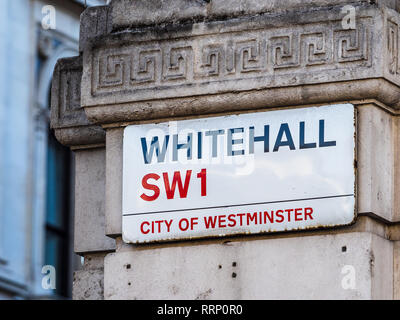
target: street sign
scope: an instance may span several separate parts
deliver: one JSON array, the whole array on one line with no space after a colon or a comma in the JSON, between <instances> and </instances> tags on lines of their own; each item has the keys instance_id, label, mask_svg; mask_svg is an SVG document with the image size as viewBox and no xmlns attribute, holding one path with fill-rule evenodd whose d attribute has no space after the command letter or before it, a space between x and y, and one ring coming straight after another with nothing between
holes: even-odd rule
<instances>
[{"instance_id":1,"label":"street sign","mask_svg":"<svg viewBox=\"0 0 400 320\"><path fill-rule=\"evenodd\" d=\"M123 146L123 240L128 243L138 243L207 237L299 230L350 224L355 218L355 109L351 104L290 109L148 124L131 125L125 128Z\"/></svg>"}]
</instances>

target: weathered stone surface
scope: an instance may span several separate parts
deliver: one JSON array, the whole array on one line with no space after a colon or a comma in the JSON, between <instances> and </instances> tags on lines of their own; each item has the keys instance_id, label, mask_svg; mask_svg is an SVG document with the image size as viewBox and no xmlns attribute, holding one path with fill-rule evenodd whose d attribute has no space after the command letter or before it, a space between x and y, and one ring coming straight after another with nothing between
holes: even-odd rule
<instances>
[{"instance_id":1,"label":"weathered stone surface","mask_svg":"<svg viewBox=\"0 0 400 320\"><path fill-rule=\"evenodd\" d=\"M157 1L139 0L124 0L122 1L113 1L111 4L111 8L113 24L113 28L116 29L132 26L157 24L164 23L171 23L188 20L194 20L206 17L207 11L207 2L203 0L161 0Z\"/></svg>"},{"instance_id":2,"label":"weathered stone surface","mask_svg":"<svg viewBox=\"0 0 400 320\"><path fill-rule=\"evenodd\" d=\"M83 52L88 41L88 40L97 36L104 35L111 32L111 25L110 6L97 6L95 7L89 7L82 13L80 21L80 35L79 46L80 52Z\"/></svg>"},{"instance_id":3,"label":"weathered stone surface","mask_svg":"<svg viewBox=\"0 0 400 320\"><path fill-rule=\"evenodd\" d=\"M103 300L104 296L104 290L103 286L104 278L104 274L103 270L81 270L74 272L73 293L73 300Z\"/></svg>"},{"instance_id":4,"label":"weathered stone surface","mask_svg":"<svg viewBox=\"0 0 400 320\"><path fill-rule=\"evenodd\" d=\"M57 62L54 72L53 77L51 101L52 105L51 122L52 128L59 128L83 125L89 125L89 122L85 116L84 110L80 106L82 69L82 57L73 57L61 59Z\"/></svg>"},{"instance_id":5,"label":"weathered stone surface","mask_svg":"<svg viewBox=\"0 0 400 320\"><path fill-rule=\"evenodd\" d=\"M391 299L393 294L393 285L391 281L393 273L393 246L391 242L369 233L350 233L343 234L231 242L223 244L193 245L183 245L131 249L107 255L105 259L105 299ZM355 288L346 288L342 284L353 270L355 278Z\"/></svg>"},{"instance_id":6,"label":"weathered stone surface","mask_svg":"<svg viewBox=\"0 0 400 320\"><path fill-rule=\"evenodd\" d=\"M115 243L113 239L106 237L105 232L105 152L104 148L105 132L100 126L92 125L88 120L80 103L81 94L82 60L81 56L59 60L54 71L51 101L52 105L51 114L51 126L55 131L55 135L60 142L76 150L76 168L75 191L75 232L74 245L76 253L82 253L102 251L114 251ZM104 146L102 149L90 149Z\"/></svg>"},{"instance_id":7,"label":"weathered stone surface","mask_svg":"<svg viewBox=\"0 0 400 320\"><path fill-rule=\"evenodd\" d=\"M284 1L278 0L180 0L159 0L155 1L143 0L114 0L111 4L111 13L113 21L113 28L118 29L138 26L195 21L211 20L233 18L239 16L252 15L268 13L279 13L290 10L293 11L292 16L296 15L301 15L304 10L313 10L324 7L342 7L348 4L367 5L374 3L378 6L383 6L398 10L399 6L399 0L380 0L376 1L366 0L351 1L347 0L288 0Z\"/></svg>"},{"instance_id":8,"label":"weathered stone surface","mask_svg":"<svg viewBox=\"0 0 400 320\"><path fill-rule=\"evenodd\" d=\"M367 80L354 81L282 88L244 92L223 93L214 95L205 95L193 97L153 100L123 104L85 107L86 114L94 123L107 123L124 122L130 120L145 120L204 115L219 113L235 113L241 111L256 110L298 105L300 103L318 105L347 101L357 105L366 100L373 100L384 101L392 105L400 101L400 92L398 87L389 82L382 79L371 79Z\"/></svg>"},{"instance_id":9,"label":"weathered stone surface","mask_svg":"<svg viewBox=\"0 0 400 320\"><path fill-rule=\"evenodd\" d=\"M86 117L84 110L81 106L81 89L82 67L82 57L77 57L60 59L57 63L53 75L51 95L51 126L55 131L56 136L59 141L65 145L72 146L80 145L99 144L104 143L105 137L105 133L101 127L92 124Z\"/></svg>"},{"instance_id":10,"label":"weathered stone surface","mask_svg":"<svg viewBox=\"0 0 400 320\"><path fill-rule=\"evenodd\" d=\"M73 149L80 148L86 148L104 146L105 135L105 131L99 126L95 125L87 125L89 126L84 126L61 128L55 129L55 135L58 141L67 146L69 146Z\"/></svg>"},{"instance_id":11,"label":"weathered stone surface","mask_svg":"<svg viewBox=\"0 0 400 320\"><path fill-rule=\"evenodd\" d=\"M396 241L393 243L394 257L394 281L393 285L394 289L394 299L399 300L400 300L400 241Z\"/></svg>"},{"instance_id":12,"label":"weathered stone surface","mask_svg":"<svg viewBox=\"0 0 400 320\"><path fill-rule=\"evenodd\" d=\"M400 221L397 209L399 200L396 192L400 185L399 176L395 174L395 166L398 166L398 145L396 137L398 136L397 118L388 112L375 105L367 105L358 108L358 119L357 150L358 166L357 170L358 180L358 212L370 212L388 221Z\"/></svg>"},{"instance_id":13,"label":"weathered stone surface","mask_svg":"<svg viewBox=\"0 0 400 320\"><path fill-rule=\"evenodd\" d=\"M117 128L115 129L108 129L106 137L106 216L106 234L113 237L121 235L122 231L122 169L123 161L122 157L123 153L123 128Z\"/></svg>"},{"instance_id":14,"label":"weathered stone surface","mask_svg":"<svg viewBox=\"0 0 400 320\"><path fill-rule=\"evenodd\" d=\"M255 0L211 0L210 5L209 14L214 17L234 17L242 15L250 15L266 13L287 11L292 10L298 14L302 11L324 7L329 7L340 6L342 7L351 1L345 0L333 1L325 0L292 0L286 1L272 0L263 0L259 1ZM366 0L357 1L357 4L367 4L371 1Z\"/></svg>"},{"instance_id":15,"label":"weathered stone surface","mask_svg":"<svg viewBox=\"0 0 400 320\"><path fill-rule=\"evenodd\" d=\"M74 273L73 288L73 300L104 300L104 254L97 254L95 255L86 255L84 265L82 270L77 271Z\"/></svg>"},{"instance_id":16,"label":"weathered stone surface","mask_svg":"<svg viewBox=\"0 0 400 320\"><path fill-rule=\"evenodd\" d=\"M222 21L196 23L184 26L154 27L140 32L129 30L92 39L90 50L84 52L84 72L82 82L82 103L90 120L96 123L105 123L222 112L268 107L363 99L375 99L395 108L399 107L400 92L395 84L400 84L398 72L399 15L396 11L371 5L358 6L356 29L343 29L340 7L330 8L320 7L294 16L287 13L247 17Z\"/></svg>"},{"instance_id":17,"label":"weathered stone surface","mask_svg":"<svg viewBox=\"0 0 400 320\"><path fill-rule=\"evenodd\" d=\"M105 148L96 148L98 149L79 150L75 151L75 216L74 251L77 253L84 253L100 251L115 251L115 241L105 235Z\"/></svg>"}]
</instances>

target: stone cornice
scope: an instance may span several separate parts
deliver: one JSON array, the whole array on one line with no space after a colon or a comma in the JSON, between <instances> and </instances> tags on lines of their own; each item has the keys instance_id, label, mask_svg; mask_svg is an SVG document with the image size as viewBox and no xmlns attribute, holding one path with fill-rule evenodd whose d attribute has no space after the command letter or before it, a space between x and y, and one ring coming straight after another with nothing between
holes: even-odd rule
<instances>
[{"instance_id":1,"label":"stone cornice","mask_svg":"<svg viewBox=\"0 0 400 320\"><path fill-rule=\"evenodd\" d=\"M282 106L364 99L375 99L395 109L400 107L400 94L398 86L400 82L399 31L400 19L397 11L372 5L357 6L356 29L343 29L341 22L343 16L339 7L305 11L297 16L286 13L246 17L214 22L147 28L140 30L119 32L90 38L83 54L82 104L90 121L99 124L162 118L170 116L183 116L222 112L226 109L235 110L246 110L265 107Z\"/></svg>"},{"instance_id":2,"label":"stone cornice","mask_svg":"<svg viewBox=\"0 0 400 320\"><path fill-rule=\"evenodd\" d=\"M347 5L359 6L372 4L377 7L384 7L396 10L400 9L400 0L394 0L284 0L286 1L278 0L165 0L161 1L143 0L113 0L110 5L110 20L112 20L112 28L114 31L139 27L172 24L187 22L201 22L221 20L228 20L236 17L251 16L266 14L274 14L289 13L293 17L300 16L303 11L311 11L326 8L340 7L340 9Z\"/></svg>"},{"instance_id":3,"label":"stone cornice","mask_svg":"<svg viewBox=\"0 0 400 320\"><path fill-rule=\"evenodd\" d=\"M62 144L74 147L83 145L90 146L92 145L97 146L104 144L105 138L105 132L100 126L94 125L87 119L84 110L81 106L81 93L82 63L82 57L77 57L61 59L57 62L53 75L51 95L51 128L55 130L55 134L57 138Z\"/></svg>"},{"instance_id":4,"label":"stone cornice","mask_svg":"<svg viewBox=\"0 0 400 320\"><path fill-rule=\"evenodd\" d=\"M338 102L358 102L375 100L386 105L397 105L400 98L400 91L397 86L383 79L368 79L364 80L297 86L229 93L170 99L135 102L105 106L86 107L85 111L89 118L95 123L107 124L173 118L237 112L301 105L322 104Z\"/></svg>"},{"instance_id":5,"label":"stone cornice","mask_svg":"<svg viewBox=\"0 0 400 320\"><path fill-rule=\"evenodd\" d=\"M104 133L100 126L116 123L187 116L195 116L266 108L327 103L371 99L385 105L395 113L400 109L400 53L400 18L398 12L387 7L385 0L371 5L368 1L356 2L356 29L343 29L341 5L354 2L346 1L334 6L316 6L311 9L306 6L295 11L277 11L256 15L230 16L222 20L192 23L154 25L130 28L123 31L111 30L117 22L110 18L115 15L115 6L125 1L114 1L114 5L90 8L82 15L81 26L88 32L82 32L81 45L83 60L79 58L62 60L56 68L53 87L52 127L58 130L58 136L68 144L96 144L104 142ZM70 89L81 80L80 105ZM75 129L86 127L84 138ZM67 85L60 84L68 78ZM104 27L92 27L104 23Z\"/></svg>"}]
</instances>

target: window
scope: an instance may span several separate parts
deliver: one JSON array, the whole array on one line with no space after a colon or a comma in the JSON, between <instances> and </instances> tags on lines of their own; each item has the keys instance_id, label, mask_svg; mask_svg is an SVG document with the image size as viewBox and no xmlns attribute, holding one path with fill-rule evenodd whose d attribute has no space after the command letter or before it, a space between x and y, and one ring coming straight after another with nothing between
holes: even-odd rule
<instances>
[{"instance_id":1,"label":"window","mask_svg":"<svg viewBox=\"0 0 400 320\"><path fill-rule=\"evenodd\" d=\"M70 235L70 221L69 217L71 200L70 197L71 155L69 149L61 145L54 136L53 132L49 130L48 140L47 163L46 216L45 254L45 264L54 266L56 270L56 288L55 293L60 296L69 297L68 282L68 278L70 262L70 247L69 243Z\"/></svg>"}]
</instances>

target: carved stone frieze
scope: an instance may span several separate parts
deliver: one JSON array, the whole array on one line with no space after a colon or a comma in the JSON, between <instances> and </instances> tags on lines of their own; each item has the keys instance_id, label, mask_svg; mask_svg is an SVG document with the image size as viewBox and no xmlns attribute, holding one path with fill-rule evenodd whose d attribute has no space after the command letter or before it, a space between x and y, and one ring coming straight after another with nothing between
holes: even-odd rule
<instances>
[{"instance_id":1,"label":"carved stone frieze","mask_svg":"<svg viewBox=\"0 0 400 320\"><path fill-rule=\"evenodd\" d=\"M324 8L306 11L302 16L295 19L283 15L264 15L232 19L228 21L216 21L161 28L157 26L122 31L92 38L84 54L84 71L82 83L82 104L89 118L96 123L103 123L140 120L135 110L142 110L152 106L154 118L170 115L179 116L207 112L203 109L192 110L197 101L201 101L207 104L212 113L221 112L219 100L225 95L242 95L242 99L231 103L243 105L231 109L248 108L250 96L246 92L263 93L266 100L283 88L287 88L287 96L274 101L275 105L305 104L332 100L332 94L322 90L317 98L298 93L299 88L317 92L312 86L332 83L338 86L337 100L354 100L361 96L370 99L383 99L383 103L398 108L397 94L391 84L400 85L398 73L400 67L398 50L399 40L398 12L391 9L364 5L357 8L356 29L345 29L342 24L342 15L339 9L331 10ZM368 90L349 82L368 81L390 90L385 96L372 87ZM175 102L175 107L167 106L168 99ZM354 90L354 86L362 88L363 92ZM372 82L379 78L381 83ZM260 103L253 107L261 108ZM108 115L112 111L114 116ZM177 105L182 107L179 111Z\"/></svg>"},{"instance_id":2,"label":"carved stone frieze","mask_svg":"<svg viewBox=\"0 0 400 320\"><path fill-rule=\"evenodd\" d=\"M58 61L53 74L51 97L51 127L55 129L55 133L60 142L68 146L83 145L100 144L104 143L105 138L105 134L102 128L96 125L92 125L87 118L84 110L81 106L81 90L82 68L82 58L79 57L61 59Z\"/></svg>"},{"instance_id":3,"label":"carved stone frieze","mask_svg":"<svg viewBox=\"0 0 400 320\"><path fill-rule=\"evenodd\" d=\"M155 98L170 98L174 97L217 93L225 91L248 90L271 87L317 83L321 81L321 73L329 81L346 80L354 78L351 68L357 68L357 78L368 78L373 65L373 17L364 17L358 21L356 30L343 30L340 21L327 21L307 25L251 30L230 31L164 40L155 40L143 42L135 42L119 47L100 46L91 52L91 88L90 97L85 97L85 106L95 105L109 95L113 100L117 94L120 102L147 100Z\"/></svg>"}]
</instances>

